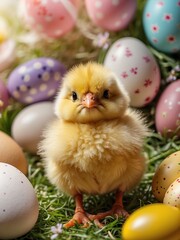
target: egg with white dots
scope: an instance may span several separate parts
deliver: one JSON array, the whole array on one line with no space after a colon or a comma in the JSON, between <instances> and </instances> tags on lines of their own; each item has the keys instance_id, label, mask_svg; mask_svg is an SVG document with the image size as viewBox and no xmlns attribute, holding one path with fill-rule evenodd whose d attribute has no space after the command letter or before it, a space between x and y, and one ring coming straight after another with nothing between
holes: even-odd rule
<instances>
[{"instance_id":1,"label":"egg with white dots","mask_svg":"<svg viewBox=\"0 0 180 240\"><path fill-rule=\"evenodd\" d=\"M13 166L6 163L0 162L0 239L14 239L24 235L30 231L35 225L38 219L39 211L39 206L37 197L32 185L28 179L23 173Z\"/></svg>"},{"instance_id":2,"label":"egg with white dots","mask_svg":"<svg viewBox=\"0 0 180 240\"><path fill-rule=\"evenodd\" d=\"M23 13L24 21L28 26L31 30L35 31L39 34L45 38L52 38L54 39L59 38L65 35L72 30L76 23L77 19L79 4L79 0L68 0L64 1L58 0L35 1L34 1L24 0L22 2L24 9Z\"/></svg>"},{"instance_id":3,"label":"egg with white dots","mask_svg":"<svg viewBox=\"0 0 180 240\"><path fill-rule=\"evenodd\" d=\"M93 0L95 1L89 0L85 0L85 4L87 12L90 18L95 25L100 27L109 31L118 31L123 29L127 27L130 22L132 21L136 11L137 5L137 1L135 0Z\"/></svg>"},{"instance_id":4,"label":"egg with white dots","mask_svg":"<svg viewBox=\"0 0 180 240\"><path fill-rule=\"evenodd\" d=\"M162 93L157 103L155 114L155 122L156 128L158 132L165 136L170 137L176 134L176 136L180 137L180 129L178 130L179 125L180 127L180 79L169 84Z\"/></svg>"},{"instance_id":5,"label":"egg with white dots","mask_svg":"<svg viewBox=\"0 0 180 240\"><path fill-rule=\"evenodd\" d=\"M12 71L8 78L7 87L10 94L13 98L22 103L28 105L37 102L48 100L53 98L56 94L62 79L63 75L65 74L66 70L65 66L59 61L55 59L51 58L41 57L43 58L37 58L21 64Z\"/></svg>"},{"instance_id":6,"label":"egg with white dots","mask_svg":"<svg viewBox=\"0 0 180 240\"><path fill-rule=\"evenodd\" d=\"M160 72L159 67L154 57L150 51L147 47L143 42L136 38L130 37L124 37L126 38L121 38L115 41L108 50L104 60L104 65L111 70L116 74L119 80L124 86L129 94L130 98L130 105L134 107L142 107L150 103L155 97L159 89L160 83Z\"/></svg>"}]
</instances>

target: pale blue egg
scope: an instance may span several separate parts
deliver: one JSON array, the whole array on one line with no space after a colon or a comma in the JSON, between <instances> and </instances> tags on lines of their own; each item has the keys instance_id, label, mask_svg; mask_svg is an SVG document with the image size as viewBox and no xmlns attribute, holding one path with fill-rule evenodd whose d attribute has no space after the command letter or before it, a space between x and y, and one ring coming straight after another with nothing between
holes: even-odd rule
<instances>
[{"instance_id":1,"label":"pale blue egg","mask_svg":"<svg viewBox=\"0 0 180 240\"><path fill-rule=\"evenodd\" d=\"M143 13L143 25L146 36L148 40L151 44L154 47L158 50L167 53L176 53L180 51L180 0L148 0L145 6Z\"/></svg>"}]
</instances>

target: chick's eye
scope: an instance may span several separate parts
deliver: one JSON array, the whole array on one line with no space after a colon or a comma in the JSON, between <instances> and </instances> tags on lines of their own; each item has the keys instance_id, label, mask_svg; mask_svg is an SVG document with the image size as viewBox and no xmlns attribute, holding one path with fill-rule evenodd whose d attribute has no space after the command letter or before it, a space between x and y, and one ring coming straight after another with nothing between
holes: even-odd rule
<instances>
[{"instance_id":1,"label":"chick's eye","mask_svg":"<svg viewBox=\"0 0 180 240\"><path fill-rule=\"evenodd\" d=\"M76 101L77 100L77 96L76 92L73 91L72 93L72 97L73 101Z\"/></svg>"},{"instance_id":2,"label":"chick's eye","mask_svg":"<svg viewBox=\"0 0 180 240\"><path fill-rule=\"evenodd\" d=\"M105 90L103 94L103 97L107 99L109 99L109 90Z\"/></svg>"}]
</instances>

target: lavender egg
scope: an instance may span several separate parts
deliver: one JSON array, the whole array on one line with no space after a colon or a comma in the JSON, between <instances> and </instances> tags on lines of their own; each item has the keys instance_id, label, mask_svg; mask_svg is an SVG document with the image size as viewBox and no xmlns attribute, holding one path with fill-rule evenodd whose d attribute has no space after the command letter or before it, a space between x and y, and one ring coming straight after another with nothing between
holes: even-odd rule
<instances>
[{"instance_id":1,"label":"lavender egg","mask_svg":"<svg viewBox=\"0 0 180 240\"><path fill-rule=\"evenodd\" d=\"M10 75L8 79L7 87L10 94L13 98L22 103L28 105L36 102L45 101L53 98L56 94L62 79L62 78L66 71L66 69L64 65L55 59L42 57L44 58L37 58L24 63L15 68Z\"/></svg>"},{"instance_id":2,"label":"lavender egg","mask_svg":"<svg viewBox=\"0 0 180 240\"><path fill-rule=\"evenodd\" d=\"M167 86L161 95L159 99L156 107L155 118L156 127L157 131L166 136L171 137L180 125L180 79L173 82ZM176 134L180 137L180 129L178 130Z\"/></svg>"}]
</instances>

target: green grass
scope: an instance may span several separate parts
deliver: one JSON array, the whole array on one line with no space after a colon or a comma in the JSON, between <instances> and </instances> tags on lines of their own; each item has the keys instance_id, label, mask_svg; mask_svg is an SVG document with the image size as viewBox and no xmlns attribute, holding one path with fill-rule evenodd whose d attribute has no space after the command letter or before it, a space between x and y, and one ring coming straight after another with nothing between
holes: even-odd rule
<instances>
[{"instance_id":1,"label":"green grass","mask_svg":"<svg viewBox=\"0 0 180 240\"><path fill-rule=\"evenodd\" d=\"M53 186L49 182L44 173L44 169L41 160L36 156L27 155L27 159L29 160L29 173L28 177L36 191L39 202L40 211L38 220L34 228L26 235L17 239L26 240L24 239L31 240L50 239L52 233L50 228L58 223L65 223L70 219L74 211L74 202L72 198L61 193ZM148 158L148 167L145 175L139 186L134 190L128 193L124 197L124 206L130 213L142 206L156 201L152 195L151 186L152 177L156 168L162 160L170 154L180 149L180 140L174 139L162 139L156 134L152 134L152 136L148 138L145 144L145 152ZM93 224L87 229L77 225L70 229L64 229L57 239L62 239L66 240L71 239L75 240L96 239L100 240L103 239L121 239L121 231L124 220L121 218L117 219L112 217L108 217L102 222L106 224L103 229L99 229ZM84 199L85 208L90 212L99 212L110 208L114 200L114 193L103 196L85 196Z\"/></svg>"},{"instance_id":2,"label":"green grass","mask_svg":"<svg viewBox=\"0 0 180 240\"><path fill-rule=\"evenodd\" d=\"M53 186L49 182L45 175L44 168L41 160L38 156L25 153L29 163L28 177L32 184L37 194L40 209L38 221L33 229L23 237L18 238L18 240L48 240L52 235L51 227L56 225L58 223L64 223L71 219L74 212L74 202L72 198L61 193ZM140 207L144 205L152 203L157 201L152 195L151 186L152 178L154 174L155 170L162 160L172 153L176 151L180 150L180 139L178 140L177 136L170 138L163 137L156 133L154 129L153 116L149 115L149 123L152 122L150 128L152 129L151 134L146 140L144 146L144 152L147 158L147 170L139 186L132 191L125 194L124 199L124 205L130 214L131 213ZM78 225L70 229L63 229L62 233L55 239L74 240L79 240L92 239L96 240L107 239L121 239L121 231L124 220L123 218L116 219L112 217L108 217L103 220L105 226L101 229L97 228L93 223L89 228L83 228ZM113 193L102 196L84 196L84 204L87 211L91 213L95 213L110 209L110 208L114 201L114 193ZM13 110L6 110L0 119L0 129L10 134L11 125L14 117L15 117L20 108L16 108ZM144 111L148 109L145 107Z\"/></svg>"},{"instance_id":3,"label":"green grass","mask_svg":"<svg viewBox=\"0 0 180 240\"><path fill-rule=\"evenodd\" d=\"M162 78L160 91L157 96L151 104L141 110L144 114L148 121L149 126L151 130L151 134L146 140L144 146L144 152L147 158L147 169L143 179L138 187L132 191L125 194L124 199L124 207L131 213L142 206L156 201L153 196L151 190L151 186L152 178L157 167L163 159L173 152L180 150L180 140L175 136L171 138L162 137L155 131L154 117L155 107L158 99L163 89L168 83L166 80L175 66L179 65L179 55L168 56L152 48L148 43L144 35L142 25L142 11L144 6L145 0L139 0L137 12L135 19L125 30L115 33L110 33L110 43L119 38L128 36L137 37L143 41L156 58L161 71ZM60 39L52 41L41 41L34 45L32 44L28 45L17 40L19 35L26 32L23 25L9 16L13 34L17 42L17 60L13 65L0 74L0 78L7 80L9 74L14 67L33 58L44 56L52 57L60 60L69 68L73 65L82 62L86 62L90 60L94 60L102 62L106 53L107 52L92 45L92 41L82 29L76 28L68 35ZM49 182L45 175L43 166L40 158L26 153L29 164L29 172L28 177L32 184L37 194L40 209L38 221L33 229L23 237L17 238L20 240L48 240L52 236L51 227L59 223L65 223L72 217L74 210L74 202L72 198L61 193L53 186ZM103 222L105 224L104 228L99 229L93 224L88 228L83 228L78 225L70 229L64 229L57 239L72 240L82 240L121 239L121 230L124 219L120 218L106 217ZM84 202L86 210L91 213L106 210L110 208L114 200L114 193L103 196L84 196ZM0 129L10 135L11 133L11 125L16 114L20 111L23 106L12 101L8 110L4 111L0 120ZM83 19L88 25L90 33L95 36L100 32L105 32L100 29L91 26L84 10L82 11L79 18ZM177 79L180 78L180 72L175 73Z\"/></svg>"}]
</instances>

